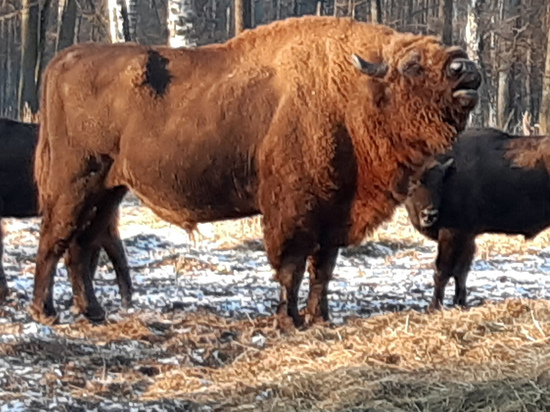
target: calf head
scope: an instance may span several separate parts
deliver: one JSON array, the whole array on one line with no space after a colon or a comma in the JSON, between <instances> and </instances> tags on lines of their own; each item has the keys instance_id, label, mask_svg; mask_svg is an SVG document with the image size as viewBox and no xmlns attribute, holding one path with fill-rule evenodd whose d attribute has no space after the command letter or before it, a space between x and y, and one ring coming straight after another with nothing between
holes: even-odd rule
<instances>
[{"instance_id":1,"label":"calf head","mask_svg":"<svg viewBox=\"0 0 550 412\"><path fill-rule=\"evenodd\" d=\"M408 197L405 203L406 208L410 218L414 225L424 229L432 227L437 221L439 216L442 199L444 183L454 163L454 159L449 156L441 156L436 159L429 160L420 170L416 177L411 180Z\"/></svg>"}]
</instances>

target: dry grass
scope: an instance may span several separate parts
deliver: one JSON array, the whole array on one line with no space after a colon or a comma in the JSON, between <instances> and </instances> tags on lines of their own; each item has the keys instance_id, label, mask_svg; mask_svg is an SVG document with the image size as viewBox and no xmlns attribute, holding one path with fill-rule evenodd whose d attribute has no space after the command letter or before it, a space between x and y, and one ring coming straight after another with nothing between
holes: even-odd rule
<instances>
[{"instance_id":1,"label":"dry grass","mask_svg":"<svg viewBox=\"0 0 550 412\"><path fill-rule=\"evenodd\" d=\"M452 309L430 315L411 311L348 320L344 326L321 325L302 331L281 331L275 316L250 320L233 320L206 313L139 311L131 315L120 312L105 325L93 326L86 321L54 327L57 334L71 342L87 342L96 348L96 354L80 357L70 354L72 346L68 345L65 352L79 360L63 364L63 378L44 376L44 384L61 380L75 397L90 399L111 399L115 397L140 400L185 399L212 406L214 410L233 411L273 410L278 411L322 410L327 411L492 411L544 411L550 403L550 302L543 300L510 300L503 302L486 304L467 311ZM199 242L215 242L224 247L232 247L262 238L261 219L257 218L221 222L206 227L207 236L195 238ZM379 228L367 239L395 246L399 255L419 246L436 245L411 228L404 209L398 209L392 220ZM478 256L500 254L520 258L526 254L539 253L548 243L550 232L546 231L528 243L518 236L485 235L478 238ZM170 227L147 209L140 214L138 223L159 227ZM115 356L108 348L116 342L128 345L135 343L141 345L135 352ZM190 259L174 262L184 270L201 270L203 263ZM12 356L21 349L5 344L0 346L0 356ZM0 333L17 333L19 325L3 324ZM137 218L129 213L122 215L122 224ZM161 362L159 358L171 358L173 362Z\"/></svg>"},{"instance_id":2,"label":"dry grass","mask_svg":"<svg viewBox=\"0 0 550 412\"><path fill-rule=\"evenodd\" d=\"M180 360L174 365L160 364L148 358L110 379L111 384L143 384L143 375L135 372L139 365L157 371L147 381L143 400L181 398L214 405L220 410L314 410L337 411L347 410L496 411L541 410L550 399L550 301L509 300L464 311L453 309L430 315L412 311L351 320L343 327L317 326L305 331L280 332L275 317L236 322L209 314L162 314L142 313L97 328L85 323L55 327L58 333L66 337L87 339L98 344L130 339L153 343ZM99 393L106 390L101 377L104 371L82 388L75 388L75 395ZM190 361L191 351L200 351L203 361L197 364Z\"/></svg>"},{"instance_id":3,"label":"dry grass","mask_svg":"<svg viewBox=\"0 0 550 412\"><path fill-rule=\"evenodd\" d=\"M223 247L234 247L253 240L261 239L264 235L260 215L252 218L229 220L209 224L199 225L198 232L195 236L194 241L199 242L214 242ZM487 234L477 237L476 242L477 248L476 257L486 259L490 256L502 255L511 256L521 261L522 256L536 254L550 245L550 228L540 234L533 240L527 241L521 236ZM393 245L398 248L410 249L411 247L426 246L436 246L435 242L428 239L415 230L410 223L405 209L401 207L396 210L393 218L379 226L371 235L366 238L365 242L373 241ZM139 223L153 227L172 227L172 225L160 219L149 208L140 208L140 216L123 215L121 221L122 225L133 223L139 219ZM207 235L200 235L204 231Z\"/></svg>"},{"instance_id":4,"label":"dry grass","mask_svg":"<svg viewBox=\"0 0 550 412\"><path fill-rule=\"evenodd\" d=\"M274 317L245 321L234 321L207 314L161 315L155 320L149 315L121 321L101 328L78 329L78 333L101 342L128 336L157 344L180 359L177 365L156 364L149 359L147 365L157 368L158 374L149 378L143 399L181 398L214 405L220 410L282 410L459 411L543 411L550 402L550 303L546 301L526 301L512 300L462 311L454 309L430 315L413 312L405 312L349 321L344 327L317 326L305 331L280 332ZM550 231L546 231L528 243L520 236L483 235L478 238L478 257L500 254L508 256L538 253L549 244ZM415 231L410 224L404 209L400 208L391 220L376 230L367 240L385 243L404 249L435 244ZM215 242L230 247L262 238L261 219L257 217L212 224L209 235L197 241ZM161 339L147 325L157 322L166 325L166 332ZM206 361L198 365L189 360L191 350L199 350ZM120 378L128 383L138 378L133 371ZM166 224L151 214L152 224ZM257 345L255 340L265 340L265 345ZM75 330L66 329L63 333L74 334Z\"/></svg>"}]
</instances>

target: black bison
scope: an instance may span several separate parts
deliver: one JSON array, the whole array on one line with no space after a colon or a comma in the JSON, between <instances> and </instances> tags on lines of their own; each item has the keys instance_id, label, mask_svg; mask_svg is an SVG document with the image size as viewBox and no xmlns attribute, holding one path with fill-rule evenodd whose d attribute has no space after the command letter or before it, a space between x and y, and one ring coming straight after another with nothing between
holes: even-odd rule
<instances>
[{"instance_id":1,"label":"black bison","mask_svg":"<svg viewBox=\"0 0 550 412\"><path fill-rule=\"evenodd\" d=\"M38 137L38 125L31 123L23 123L0 118L0 302L8 295L8 288L2 264L2 253L3 247L1 217L16 218L38 217L38 205L36 188L33 175L33 158ZM131 303L131 281L124 249L118 233L117 220L117 215L113 215L113 218L97 238L96 245L90 264L90 272L94 274L101 246L106 251L114 266L121 294L123 306L128 307ZM78 263L68 251L66 259L72 279L79 269ZM82 303L75 301L75 307Z\"/></svg>"},{"instance_id":2,"label":"black bison","mask_svg":"<svg viewBox=\"0 0 550 412\"><path fill-rule=\"evenodd\" d=\"M134 44L78 44L59 53L45 71L41 106L43 122L37 150L35 170L43 216L35 277L34 299L30 309L37 321L55 321L50 272L67 246L76 244L82 266L86 267L94 230L117 209L120 200L129 188L160 217L191 231L198 223L263 214L265 248L282 290L278 311L284 324L303 324L304 318L298 309L298 291L309 258L310 288L304 321L328 320L327 290L340 247L360 242L366 234L389 217L406 196L408 178L426 157L445 150L464 126L476 100L481 77L474 63L458 47L446 48L434 37L400 33L381 25L372 25L345 18L311 16L280 21L244 32L225 43L193 48L146 47ZM104 316L85 274L83 280L88 316L99 319Z\"/></svg>"},{"instance_id":3,"label":"black bison","mask_svg":"<svg viewBox=\"0 0 550 412\"><path fill-rule=\"evenodd\" d=\"M466 306L466 280L475 252L475 239L477 235L485 233L516 234L524 235L526 239L531 239L550 225L550 178L548 174L550 163L550 136L514 136L492 128L473 128L462 133L455 144L447 153L436 156L428 161L419 173L419 179L412 180L410 196L405 202L410 221L417 230L429 238L438 242L438 250L434 277L435 289L430 309L438 309L442 306L445 287L452 276L455 281L454 305Z\"/></svg>"}]
</instances>

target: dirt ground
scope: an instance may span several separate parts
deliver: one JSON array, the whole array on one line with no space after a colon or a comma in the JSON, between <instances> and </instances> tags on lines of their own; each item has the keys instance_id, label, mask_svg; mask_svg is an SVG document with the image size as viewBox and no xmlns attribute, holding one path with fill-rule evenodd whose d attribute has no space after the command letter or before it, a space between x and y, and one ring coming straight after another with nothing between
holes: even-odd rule
<instances>
[{"instance_id":1,"label":"dirt ground","mask_svg":"<svg viewBox=\"0 0 550 412\"><path fill-rule=\"evenodd\" d=\"M437 245L414 231L402 209L359 247L342 250L329 293L332 323L306 330L281 332L273 315L278 298L278 286L273 280L261 241L261 224L258 218L199 225L200 234L191 240L184 231L158 219L132 196L123 202L121 230L129 258L135 290L133 309L122 310L110 262L103 255L95 281L96 293L109 314L107 323L95 326L71 314L71 293L64 265L59 265L54 299L61 316L59 325L48 327L33 322L25 311L31 296L39 219L5 220L5 267L12 294L0 310L0 411L54 410L67 411L181 411L305 411L544 411L550 403L550 276L549 231L528 242L517 236L484 235L477 239L478 249L468 283L470 310L449 309L435 314L424 313L433 292L432 267ZM300 295L304 302L309 284L305 279ZM447 292L449 302L455 287L450 283Z\"/></svg>"}]
</instances>

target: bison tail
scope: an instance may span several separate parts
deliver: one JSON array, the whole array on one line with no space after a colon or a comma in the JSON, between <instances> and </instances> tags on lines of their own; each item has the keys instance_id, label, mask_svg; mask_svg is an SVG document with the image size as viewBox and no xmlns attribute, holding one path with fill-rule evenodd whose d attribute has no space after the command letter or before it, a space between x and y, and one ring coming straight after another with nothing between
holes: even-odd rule
<instances>
[{"instance_id":1,"label":"bison tail","mask_svg":"<svg viewBox=\"0 0 550 412\"><path fill-rule=\"evenodd\" d=\"M38 200L39 212L42 213L47 200L47 190L49 175L51 164L51 153L48 129L48 92L49 86L48 75L49 71L47 69L44 74L40 105L41 107L41 115L38 138L37 144L34 157L34 177L38 193Z\"/></svg>"}]
</instances>

